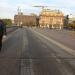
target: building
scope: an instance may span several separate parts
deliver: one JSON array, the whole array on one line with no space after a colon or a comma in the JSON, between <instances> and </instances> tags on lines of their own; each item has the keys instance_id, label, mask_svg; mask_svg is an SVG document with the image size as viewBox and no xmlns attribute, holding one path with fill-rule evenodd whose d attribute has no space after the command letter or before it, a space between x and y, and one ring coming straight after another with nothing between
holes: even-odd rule
<instances>
[{"instance_id":1,"label":"building","mask_svg":"<svg viewBox=\"0 0 75 75\"><path fill-rule=\"evenodd\" d=\"M25 15L22 13L18 13L18 15L15 15L14 18L14 24L16 24L18 26L36 26L36 21L37 23L36 19L37 17L33 15Z\"/></svg>"},{"instance_id":2,"label":"building","mask_svg":"<svg viewBox=\"0 0 75 75\"><path fill-rule=\"evenodd\" d=\"M64 18L63 13L59 11L55 10L45 9L43 9L40 14L39 17L40 15L39 21L40 27L45 28L43 27L53 28L54 30L54 28L58 29L62 29L63 28Z\"/></svg>"}]
</instances>

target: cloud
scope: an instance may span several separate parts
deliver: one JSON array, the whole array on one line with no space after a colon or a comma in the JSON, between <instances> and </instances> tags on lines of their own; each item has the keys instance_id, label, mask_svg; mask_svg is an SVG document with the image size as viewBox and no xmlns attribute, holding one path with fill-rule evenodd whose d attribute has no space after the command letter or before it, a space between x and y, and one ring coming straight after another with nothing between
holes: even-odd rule
<instances>
[{"instance_id":1,"label":"cloud","mask_svg":"<svg viewBox=\"0 0 75 75\"><path fill-rule=\"evenodd\" d=\"M53 5L52 4L58 7L73 7L74 6L75 8L75 0L51 0L53 1L49 0L45 1L47 2L47 4L51 5L49 4Z\"/></svg>"},{"instance_id":2,"label":"cloud","mask_svg":"<svg viewBox=\"0 0 75 75\"><path fill-rule=\"evenodd\" d=\"M0 0L0 17L14 18L13 17L15 13L16 15L18 7L20 7L25 14L28 14L34 12L35 13L39 13L40 12L40 8L36 8L31 6L34 5L46 5L50 7L48 8L54 9L58 9L62 11L66 14L73 13L75 13L75 0Z\"/></svg>"},{"instance_id":3,"label":"cloud","mask_svg":"<svg viewBox=\"0 0 75 75\"><path fill-rule=\"evenodd\" d=\"M16 12L15 8L11 5L9 4L7 0L4 0L0 2L0 18L12 18L13 14Z\"/></svg>"}]
</instances>

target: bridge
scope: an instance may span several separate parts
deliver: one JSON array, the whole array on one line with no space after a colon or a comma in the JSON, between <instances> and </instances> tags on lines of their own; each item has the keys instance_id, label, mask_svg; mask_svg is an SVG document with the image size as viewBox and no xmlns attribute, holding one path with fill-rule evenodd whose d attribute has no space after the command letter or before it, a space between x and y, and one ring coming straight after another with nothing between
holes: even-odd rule
<instances>
[{"instance_id":1,"label":"bridge","mask_svg":"<svg viewBox=\"0 0 75 75\"><path fill-rule=\"evenodd\" d=\"M15 27L8 27L7 30L7 37L5 38L3 38L3 45L2 49L0 53L0 75L75 75L75 31L63 30L65 29L61 30L57 30L44 28L45 29L34 27L21 27L23 28Z\"/></svg>"}]
</instances>

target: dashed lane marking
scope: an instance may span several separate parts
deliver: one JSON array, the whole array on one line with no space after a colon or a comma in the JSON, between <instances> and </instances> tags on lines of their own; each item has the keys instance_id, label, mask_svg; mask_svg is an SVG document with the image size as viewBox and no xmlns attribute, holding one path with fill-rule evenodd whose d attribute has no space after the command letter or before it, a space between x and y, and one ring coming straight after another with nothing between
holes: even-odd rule
<instances>
[{"instance_id":1,"label":"dashed lane marking","mask_svg":"<svg viewBox=\"0 0 75 75\"><path fill-rule=\"evenodd\" d=\"M34 74L32 66L32 59L21 59L21 74L19 75L34 75Z\"/></svg>"}]
</instances>

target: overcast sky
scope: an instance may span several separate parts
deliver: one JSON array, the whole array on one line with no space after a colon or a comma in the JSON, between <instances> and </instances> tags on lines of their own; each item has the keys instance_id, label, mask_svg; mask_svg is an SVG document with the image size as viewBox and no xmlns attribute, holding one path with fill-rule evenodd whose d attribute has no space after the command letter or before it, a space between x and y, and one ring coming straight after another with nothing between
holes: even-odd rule
<instances>
[{"instance_id":1,"label":"overcast sky","mask_svg":"<svg viewBox=\"0 0 75 75\"><path fill-rule=\"evenodd\" d=\"M68 14L72 14L73 13L74 15L75 11L75 0L0 0L0 18L12 18L12 20L14 16L17 12L18 7L20 7L24 13L24 14L28 14L34 12L32 13L37 13L37 14L41 11L39 9L41 8L36 8L31 6L34 5L44 5L49 6L50 9L58 9L62 11L65 15Z\"/></svg>"}]
</instances>

